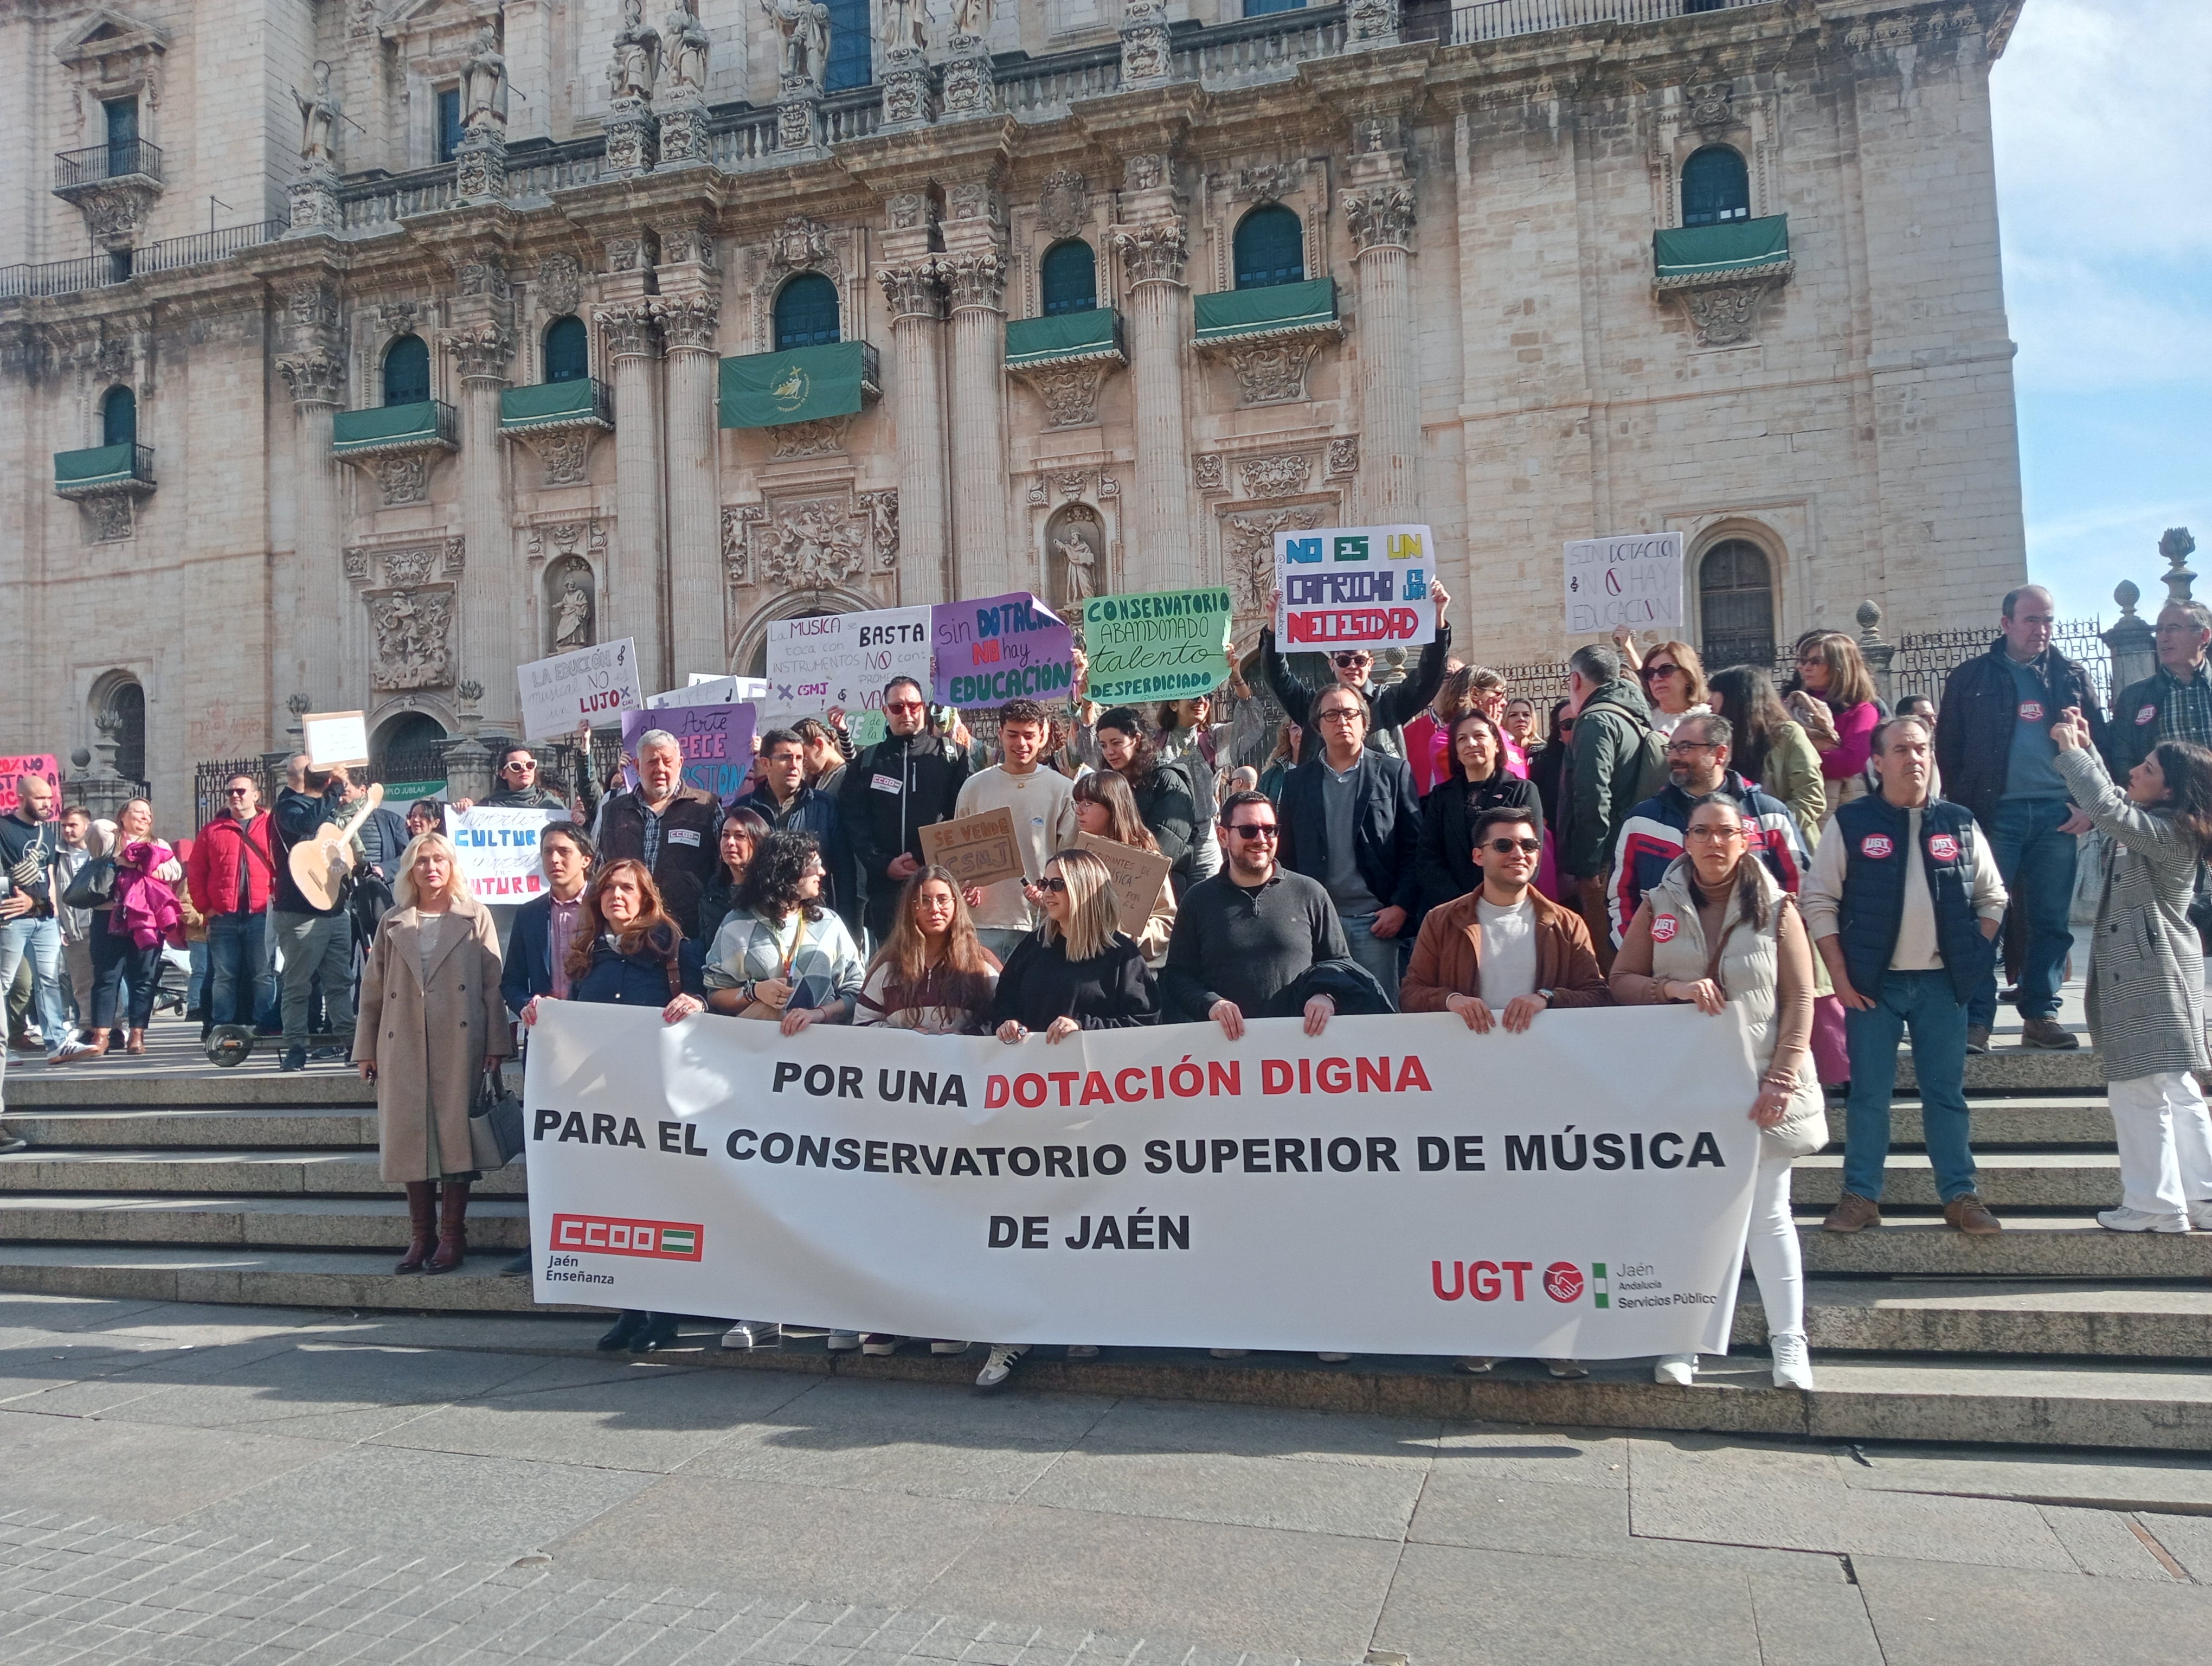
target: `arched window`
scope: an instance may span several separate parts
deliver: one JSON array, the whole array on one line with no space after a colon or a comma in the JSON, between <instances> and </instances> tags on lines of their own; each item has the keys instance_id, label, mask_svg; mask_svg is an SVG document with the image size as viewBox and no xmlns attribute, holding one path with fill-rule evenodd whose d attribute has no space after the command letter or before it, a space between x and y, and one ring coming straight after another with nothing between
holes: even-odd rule
<instances>
[{"instance_id":1,"label":"arched window","mask_svg":"<svg viewBox=\"0 0 2212 1666\"><path fill-rule=\"evenodd\" d=\"M868 0L828 0L830 42L827 64L814 66L825 93L868 85L872 77L872 8Z\"/></svg>"},{"instance_id":2,"label":"arched window","mask_svg":"<svg viewBox=\"0 0 2212 1666\"><path fill-rule=\"evenodd\" d=\"M840 340L839 304L836 284L820 273L808 272L793 277L777 295L773 308L775 346L777 350L819 344L835 344Z\"/></svg>"},{"instance_id":3,"label":"arched window","mask_svg":"<svg viewBox=\"0 0 2212 1666\"><path fill-rule=\"evenodd\" d=\"M386 350L383 360L383 404L389 406L422 403L430 399L429 358L428 346L419 337L410 334L396 338Z\"/></svg>"},{"instance_id":4,"label":"arched window","mask_svg":"<svg viewBox=\"0 0 2212 1666\"><path fill-rule=\"evenodd\" d=\"M1254 209L1237 227L1232 241L1236 289L1241 289L1302 282L1305 277L1303 225L1295 211L1277 204Z\"/></svg>"},{"instance_id":5,"label":"arched window","mask_svg":"<svg viewBox=\"0 0 2212 1666\"><path fill-rule=\"evenodd\" d=\"M388 720L372 743L372 778L388 784L420 783L444 778L443 756L447 735L436 718L422 712L402 712Z\"/></svg>"},{"instance_id":6,"label":"arched window","mask_svg":"<svg viewBox=\"0 0 2212 1666\"><path fill-rule=\"evenodd\" d=\"M137 436L137 410L135 393L130 387L118 386L111 389L104 397L101 404L103 446L135 444Z\"/></svg>"},{"instance_id":7,"label":"arched window","mask_svg":"<svg viewBox=\"0 0 2212 1666\"><path fill-rule=\"evenodd\" d=\"M1768 556L1756 544L1741 538L1719 541L1704 554L1698 567L1701 654L1709 669L1739 664L1771 666L1775 653L1775 628L1771 575Z\"/></svg>"},{"instance_id":8,"label":"arched window","mask_svg":"<svg viewBox=\"0 0 2212 1666\"><path fill-rule=\"evenodd\" d=\"M1093 310L1098 307L1095 252L1088 243L1079 239L1071 239L1054 245L1044 255L1039 269L1043 313L1048 316Z\"/></svg>"},{"instance_id":9,"label":"arched window","mask_svg":"<svg viewBox=\"0 0 2212 1666\"><path fill-rule=\"evenodd\" d=\"M548 327L544 339L544 382L557 383L585 379L588 374L587 330L580 319L572 315L557 319Z\"/></svg>"},{"instance_id":10,"label":"arched window","mask_svg":"<svg viewBox=\"0 0 2212 1666\"><path fill-rule=\"evenodd\" d=\"M115 767L118 774L129 782L142 783L146 778L145 697L142 685L127 678L114 683L105 697L103 716L113 724L112 733L117 745Z\"/></svg>"},{"instance_id":11,"label":"arched window","mask_svg":"<svg viewBox=\"0 0 2212 1666\"><path fill-rule=\"evenodd\" d=\"M1735 149L1725 145L1711 145L1694 153L1684 165L1681 179L1683 227L1693 227L1749 219L1750 204L1747 170L1743 156Z\"/></svg>"}]
</instances>

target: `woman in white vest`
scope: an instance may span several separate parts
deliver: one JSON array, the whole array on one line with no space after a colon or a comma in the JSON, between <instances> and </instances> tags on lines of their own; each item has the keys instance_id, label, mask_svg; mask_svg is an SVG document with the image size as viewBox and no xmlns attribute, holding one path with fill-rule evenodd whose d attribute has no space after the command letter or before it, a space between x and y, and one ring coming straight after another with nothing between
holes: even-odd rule
<instances>
[{"instance_id":1,"label":"woman in white vest","mask_svg":"<svg viewBox=\"0 0 2212 1666\"><path fill-rule=\"evenodd\" d=\"M1717 1017L1732 1002L1747 1016L1761 1089L1748 1114L1762 1130L1747 1247L1769 1329L1775 1386L1813 1389L1804 1328L1802 1265L1790 1204L1790 1173L1795 1158L1819 1151L1828 1140L1824 1103L1809 1055L1815 978L1808 937L1796 908L1759 860L1747 859L1743 806L1723 792L1698 800L1687 824L1686 851L1643 899L1610 974L1611 992L1620 1004L1686 1003ZM1660 1383L1687 1385L1694 1379L1694 1354L1661 1359L1654 1373Z\"/></svg>"}]
</instances>

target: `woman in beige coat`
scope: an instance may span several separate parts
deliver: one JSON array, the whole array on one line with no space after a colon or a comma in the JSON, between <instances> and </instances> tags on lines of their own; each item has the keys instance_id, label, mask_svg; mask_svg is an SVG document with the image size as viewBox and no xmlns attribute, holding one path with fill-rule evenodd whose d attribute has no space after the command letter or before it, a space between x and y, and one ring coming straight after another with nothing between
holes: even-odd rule
<instances>
[{"instance_id":1,"label":"woman in beige coat","mask_svg":"<svg viewBox=\"0 0 2212 1666\"><path fill-rule=\"evenodd\" d=\"M434 830L416 836L404 853L395 891L397 906L382 920L363 968L353 1055L362 1079L377 1082L381 1177L406 1183L411 1242L396 1272L444 1273L460 1265L465 1251L465 1218L469 1183L475 1178L468 1122L479 1080L514 1049L500 988L501 960L489 910L470 893L449 839Z\"/></svg>"}]
</instances>

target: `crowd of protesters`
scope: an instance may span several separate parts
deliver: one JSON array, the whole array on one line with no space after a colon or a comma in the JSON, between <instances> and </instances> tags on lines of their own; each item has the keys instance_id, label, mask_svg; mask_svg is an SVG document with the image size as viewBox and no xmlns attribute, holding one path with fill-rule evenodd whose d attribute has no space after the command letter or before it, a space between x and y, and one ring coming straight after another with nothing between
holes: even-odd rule
<instances>
[{"instance_id":1,"label":"crowd of protesters","mask_svg":"<svg viewBox=\"0 0 2212 1666\"><path fill-rule=\"evenodd\" d=\"M1321 687L1302 682L1265 630L1249 661L1286 715L1272 735L1189 699L1151 710L1013 701L999 712L995 759L908 678L883 690L884 739L855 748L837 714L761 735L751 788L727 804L684 782L678 741L648 730L624 761L634 784L548 788L528 746L501 751L493 803L568 811L540 836L545 890L502 920L472 897L434 812L380 812L356 833L372 913L302 896L286 855L358 801L346 772L294 766L271 811L247 776L226 785L224 810L179 851L160 839L143 799L100 827L29 776L0 827L0 987L27 965L43 1050L59 1063L143 1048L161 947L196 920L206 941L205 1019L282 1030L284 1068L305 1067L314 1039L378 1083L384 1178L406 1186L412 1232L399 1272L443 1273L465 1257L471 1100L552 1000L647 1005L673 1024L702 1012L776 1023L785 1037L837 1023L1059 1043L1086 1029L1212 1022L1233 1042L1253 1018L1291 1018L1318 1036L1337 1014L1453 1012L1479 1036L1524 1034L1551 1009L1670 1003L1747 1016L1760 1078L1747 1116L1761 1131L1748 1254L1767 1316L1777 1385L1810 1387L1790 1164L1829 1142L1827 1086L1844 1112L1843 1193L1823 1225L1844 1234L1880 1226L1899 1049L1909 1043L1943 1219L1968 1235L2002 1230L1978 1189L1964 1084L1968 1056L1989 1048L2008 936L2025 1048L2078 1047L2058 1017L2081 853L2098 863L2087 1012L2110 1084L2123 1195L2098 1220L2114 1231L2212 1230L2212 1128L2203 1096L2207 848L2212 842L2212 613L2192 601L2160 613L2157 671L2101 710L2086 671L2053 647L2051 598L2032 586L2004 597L1996 640L1949 676L1942 700L1886 707L1850 635L1808 632L1783 690L1761 666L1707 669L1687 642L1586 644L1568 663L1568 696L1543 714L1495 672L1456 660L1441 586L1436 637L1400 680L1378 686L1369 651L1338 651ZM925 828L1002 808L1012 814L1023 877L971 888L927 859ZM1079 835L1153 852L1170 865L1139 936L1125 934L1109 869ZM601 1347L651 1353L673 1340L676 1315L626 1312ZM775 1322L739 1320L726 1346L775 1346ZM830 1347L888 1353L904 1338L831 1332ZM992 1347L979 1382L1004 1383L1024 1349ZM1659 1361L1659 1381L1691 1382L1694 1358Z\"/></svg>"}]
</instances>

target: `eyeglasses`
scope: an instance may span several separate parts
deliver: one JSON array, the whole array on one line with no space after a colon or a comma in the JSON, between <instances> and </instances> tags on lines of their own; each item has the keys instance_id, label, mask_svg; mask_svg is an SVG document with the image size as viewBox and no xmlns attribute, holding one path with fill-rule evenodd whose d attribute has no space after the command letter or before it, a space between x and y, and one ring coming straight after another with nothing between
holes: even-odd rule
<instances>
[{"instance_id":1,"label":"eyeglasses","mask_svg":"<svg viewBox=\"0 0 2212 1666\"><path fill-rule=\"evenodd\" d=\"M226 789L226 796L240 797L250 796L255 789L250 787L231 787Z\"/></svg>"},{"instance_id":2,"label":"eyeglasses","mask_svg":"<svg viewBox=\"0 0 2212 1666\"><path fill-rule=\"evenodd\" d=\"M1686 755L1693 751L1715 750L1719 743L1690 739L1670 739L1666 747L1668 756Z\"/></svg>"},{"instance_id":3,"label":"eyeglasses","mask_svg":"<svg viewBox=\"0 0 2212 1666\"><path fill-rule=\"evenodd\" d=\"M1362 714L1353 706L1343 705L1318 714L1316 721L1322 723L1340 722L1349 723L1361 719Z\"/></svg>"},{"instance_id":4,"label":"eyeglasses","mask_svg":"<svg viewBox=\"0 0 2212 1666\"><path fill-rule=\"evenodd\" d=\"M1650 664L1643 669L1641 675L1644 680L1652 680L1680 672L1681 667L1676 664Z\"/></svg>"},{"instance_id":5,"label":"eyeglasses","mask_svg":"<svg viewBox=\"0 0 2212 1666\"><path fill-rule=\"evenodd\" d=\"M1516 852L1534 855L1540 851L1540 842L1533 838L1498 837L1486 842L1486 848L1494 853L1503 855L1509 855Z\"/></svg>"},{"instance_id":6,"label":"eyeglasses","mask_svg":"<svg viewBox=\"0 0 2212 1666\"><path fill-rule=\"evenodd\" d=\"M1739 825L1694 827L1686 830L1686 837L1712 843L1724 843L1744 836L1744 830Z\"/></svg>"},{"instance_id":7,"label":"eyeglasses","mask_svg":"<svg viewBox=\"0 0 2212 1666\"><path fill-rule=\"evenodd\" d=\"M504 767L507 771L516 773L533 773L538 767L534 763L522 762L511 762Z\"/></svg>"},{"instance_id":8,"label":"eyeglasses","mask_svg":"<svg viewBox=\"0 0 2212 1666\"><path fill-rule=\"evenodd\" d=\"M1372 655L1357 653L1339 653L1332 656L1334 665L1344 669L1372 665Z\"/></svg>"},{"instance_id":9,"label":"eyeglasses","mask_svg":"<svg viewBox=\"0 0 2212 1666\"><path fill-rule=\"evenodd\" d=\"M1228 830L1247 842L1279 838L1279 830L1276 824L1241 824L1231 826Z\"/></svg>"},{"instance_id":10,"label":"eyeglasses","mask_svg":"<svg viewBox=\"0 0 2212 1666\"><path fill-rule=\"evenodd\" d=\"M1070 889L1065 878L1059 876L1047 876L1038 880L1038 888L1043 891L1054 894L1065 894Z\"/></svg>"},{"instance_id":11,"label":"eyeglasses","mask_svg":"<svg viewBox=\"0 0 2212 1666\"><path fill-rule=\"evenodd\" d=\"M886 702L884 708L887 714L906 714L919 713L924 709L923 702L916 701L903 702Z\"/></svg>"}]
</instances>

